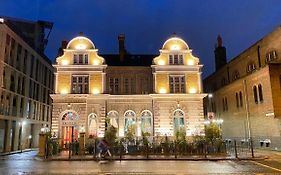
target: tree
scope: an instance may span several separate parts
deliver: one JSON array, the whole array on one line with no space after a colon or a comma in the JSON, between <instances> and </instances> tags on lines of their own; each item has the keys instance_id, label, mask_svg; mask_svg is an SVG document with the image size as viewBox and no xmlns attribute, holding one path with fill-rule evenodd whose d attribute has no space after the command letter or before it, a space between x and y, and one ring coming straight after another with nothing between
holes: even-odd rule
<instances>
[{"instance_id":1,"label":"tree","mask_svg":"<svg viewBox=\"0 0 281 175\"><path fill-rule=\"evenodd\" d=\"M210 125L205 126L205 137L207 142L211 142L213 145L217 140L221 140L221 131L217 124L213 123L208 124Z\"/></svg>"}]
</instances>

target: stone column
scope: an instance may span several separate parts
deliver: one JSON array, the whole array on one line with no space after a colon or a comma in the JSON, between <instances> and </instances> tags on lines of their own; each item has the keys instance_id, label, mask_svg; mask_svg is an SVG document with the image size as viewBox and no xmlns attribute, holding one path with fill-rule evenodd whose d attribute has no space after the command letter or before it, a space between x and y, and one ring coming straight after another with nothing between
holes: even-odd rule
<instances>
[{"instance_id":1,"label":"stone column","mask_svg":"<svg viewBox=\"0 0 281 175\"><path fill-rule=\"evenodd\" d=\"M80 134L79 143L79 155L84 155L85 153L85 132L80 132L82 133L78 133Z\"/></svg>"}]
</instances>

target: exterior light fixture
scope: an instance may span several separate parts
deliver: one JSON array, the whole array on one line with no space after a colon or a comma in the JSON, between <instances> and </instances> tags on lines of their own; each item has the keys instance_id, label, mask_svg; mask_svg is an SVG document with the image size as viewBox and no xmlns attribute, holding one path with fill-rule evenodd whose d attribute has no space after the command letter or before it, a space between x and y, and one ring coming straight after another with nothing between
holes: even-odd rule
<instances>
[{"instance_id":1,"label":"exterior light fixture","mask_svg":"<svg viewBox=\"0 0 281 175\"><path fill-rule=\"evenodd\" d=\"M84 44L78 44L74 47L79 50L83 50L86 49L86 45Z\"/></svg>"},{"instance_id":2,"label":"exterior light fixture","mask_svg":"<svg viewBox=\"0 0 281 175\"><path fill-rule=\"evenodd\" d=\"M188 66L189 65L194 65L194 60L190 59L187 61Z\"/></svg>"},{"instance_id":3,"label":"exterior light fixture","mask_svg":"<svg viewBox=\"0 0 281 175\"><path fill-rule=\"evenodd\" d=\"M173 45L169 48L172 50L180 50L180 46L176 44Z\"/></svg>"},{"instance_id":4,"label":"exterior light fixture","mask_svg":"<svg viewBox=\"0 0 281 175\"><path fill-rule=\"evenodd\" d=\"M28 139L31 139L32 137L32 135L30 135L29 134Z\"/></svg>"},{"instance_id":5,"label":"exterior light fixture","mask_svg":"<svg viewBox=\"0 0 281 175\"><path fill-rule=\"evenodd\" d=\"M194 94L196 93L196 89L194 88L190 88L189 91L189 93Z\"/></svg>"},{"instance_id":6,"label":"exterior light fixture","mask_svg":"<svg viewBox=\"0 0 281 175\"><path fill-rule=\"evenodd\" d=\"M158 63L158 65L165 65L165 61L163 60L159 60Z\"/></svg>"},{"instance_id":7,"label":"exterior light fixture","mask_svg":"<svg viewBox=\"0 0 281 175\"><path fill-rule=\"evenodd\" d=\"M95 88L95 89L92 90L92 93L95 94L99 94L101 92L99 90Z\"/></svg>"},{"instance_id":8,"label":"exterior light fixture","mask_svg":"<svg viewBox=\"0 0 281 175\"><path fill-rule=\"evenodd\" d=\"M209 93L208 96L208 98L213 98L213 94Z\"/></svg>"},{"instance_id":9,"label":"exterior light fixture","mask_svg":"<svg viewBox=\"0 0 281 175\"><path fill-rule=\"evenodd\" d=\"M99 65L100 63L100 61L96 59L93 61L93 65Z\"/></svg>"},{"instance_id":10,"label":"exterior light fixture","mask_svg":"<svg viewBox=\"0 0 281 175\"><path fill-rule=\"evenodd\" d=\"M0 23L4 23L4 19L2 18L0 18Z\"/></svg>"},{"instance_id":11,"label":"exterior light fixture","mask_svg":"<svg viewBox=\"0 0 281 175\"><path fill-rule=\"evenodd\" d=\"M68 65L69 63L69 61L65 59L64 58L61 62L62 65Z\"/></svg>"},{"instance_id":12,"label":"exterior light fixture","mask_svg":"<svg viewBox=\"0 0 281 175\"><path fill-rule=\"evenodd\" d=\"M64 95L68 93L69 92L65 89L62 89L60 93Z\"/></svg>"},{"instance_id":13,"label":"exterior light fixture","mask_svg":"<svg viewBox=\"0 0 281 175\"><path fill-rule=\"evenodd\" d=\"M167 93L166 89L164 88L160 88L159 92L160 94L164 94Z\"/></svg>"}]
</instances>

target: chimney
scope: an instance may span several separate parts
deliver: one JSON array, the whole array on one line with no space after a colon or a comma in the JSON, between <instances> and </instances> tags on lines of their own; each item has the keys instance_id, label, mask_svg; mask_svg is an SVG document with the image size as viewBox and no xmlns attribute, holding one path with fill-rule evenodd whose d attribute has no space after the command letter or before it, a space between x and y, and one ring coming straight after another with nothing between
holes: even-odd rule
<instances>
[{"instance_id":1,"label":"chimney","mask_svg":"<svg viewBox=\"0 0 281 175\"><path fill-rule=\"evenodd\" d=\"M65 40L64 40L61 42L61 46L58 50L57 57L64 55L63 54L63 49L66 49L68 42Z\"/></svg>"},{"instance_id":2,"label":"chimney","mask_svg":"<svg viewBox=\"0 0 281 175\"><path fill-rule=\"evenodd\" d=\"M126 54L125 43L125 34L122 33L118 35L119 47L119 56L120 62L124 62L125 54Z\"/></svg>"}]
</instances>

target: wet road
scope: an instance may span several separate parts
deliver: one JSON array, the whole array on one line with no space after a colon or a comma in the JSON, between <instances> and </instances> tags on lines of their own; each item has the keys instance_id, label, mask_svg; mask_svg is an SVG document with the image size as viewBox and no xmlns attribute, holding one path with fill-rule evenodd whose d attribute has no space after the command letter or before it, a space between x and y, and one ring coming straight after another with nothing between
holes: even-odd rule
<instances>
[{"instance_id":1,"label":"wet road","mask_svg":"<svg viewBox=\"0 0 281 175\"><path fill-rule=\"evenodd\" d=\"M263 173L274 174L281 174L281 171L275 170L271 168L263 166L251 161L124 161L120 162L118 161L108 162L104 161L100 162L88 161L43 161L36 158L35 153L31 152L32 153L24 153L20 155L15 155L0 157L0 174L6 175L13 174L77 174L170 174L240 174L259 174Z\"/></svg>"}]
</instances>

